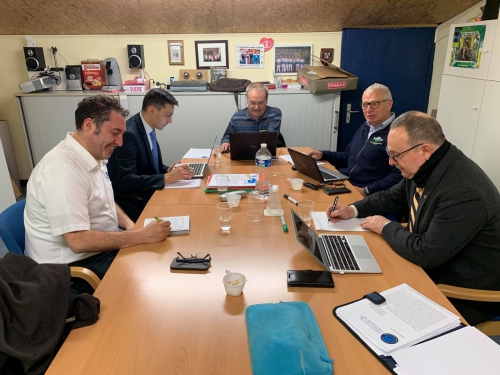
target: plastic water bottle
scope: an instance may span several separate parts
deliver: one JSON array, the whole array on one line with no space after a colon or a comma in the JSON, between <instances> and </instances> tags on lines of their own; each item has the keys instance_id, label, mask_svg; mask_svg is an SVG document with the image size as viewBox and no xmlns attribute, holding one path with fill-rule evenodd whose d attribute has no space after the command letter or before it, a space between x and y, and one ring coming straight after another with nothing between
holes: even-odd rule
<instances>
[{"instance_id":1,"label":"plastic water bottle","mask_svg":"<svg viewBox=\"0 0 500 375\"><path fill-rule=\"evenodd\" d=\"M257 178L256 189L262 197L268 197L271 181L271 160L272 156L270 152L267 148L267 144L262 143L260 148L255 157Z\"/></svg>"}]
</instances>

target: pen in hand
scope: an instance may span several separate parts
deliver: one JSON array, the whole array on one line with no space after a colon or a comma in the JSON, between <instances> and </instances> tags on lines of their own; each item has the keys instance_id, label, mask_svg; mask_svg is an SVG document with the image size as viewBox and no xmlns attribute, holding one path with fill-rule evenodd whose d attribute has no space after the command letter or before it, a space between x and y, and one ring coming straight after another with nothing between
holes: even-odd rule
<instances>
[{"instance_id":1,"label":"pen in hand","mask_svg":"<svg viewBox=\"0 0 500 375\"><path fill-rule=\"evenodd\" d=\"M331 220L331 216L334 211L335 211L337 203L338 203L339 196L336 196L334 202L333 202L329 217L329 221Z\"/></svg>"},{"instance_id":2,"label":"pen in hand","mask_svg":"<svg viewBox=\"0 0 500 375\"><path fill-rule=\"evenodd\" d=\"M154 216L154 219L158 222L163 222L163 219L158 218L160 217Z\"/></svg>"}]
</instances>

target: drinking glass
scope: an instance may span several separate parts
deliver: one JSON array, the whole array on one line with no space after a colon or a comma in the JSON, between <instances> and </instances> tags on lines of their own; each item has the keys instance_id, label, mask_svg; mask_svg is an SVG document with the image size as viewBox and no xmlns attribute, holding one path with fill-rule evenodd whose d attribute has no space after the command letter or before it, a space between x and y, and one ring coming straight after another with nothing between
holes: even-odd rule
<instances>
[{"instance_id":1,"label":"drinking glass","mask_svg":"<svg viewBox=\"0 0 500 375\"><path fill-rule=\"evenodd\" d=\"M220 227L222 231L229 231L231 227L232 210L231 206L227 203L218 203L217 206L219 219L220 223Z\"/></svg>"}]
</instances>

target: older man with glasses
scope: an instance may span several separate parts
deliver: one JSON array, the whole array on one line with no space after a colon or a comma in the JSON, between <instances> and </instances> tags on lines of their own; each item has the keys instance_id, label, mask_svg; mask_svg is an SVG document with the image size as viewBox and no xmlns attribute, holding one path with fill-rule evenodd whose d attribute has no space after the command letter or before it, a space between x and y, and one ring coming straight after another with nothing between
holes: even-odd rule
<instances>
[{"instance_id":1,"label":"older man with glasses","mask_svg":"<svg viewBox=\"0 0 500 375\"><path fill-rule=\"evenodd\" d=\"M404 178L401 182L388 190L371 195L349 206L338 205L330 220L336 222L354 217L366 218L360 226L382 236L396 253L407 260L423 268L435 283L484 290L500 290L500 195L496 187L481 168L445 139L440 125L435 119L421 112L411 111L402 115L392 123L388 139L387 153L391 164L400 170ZM451 300L457 309L472 326L500 315L500 303ZM407 227L378 215L405 209L411 210ZM329 217L331 205L326 211Z\"/></svg>"},{"instance_id":2,"label":"older man with glasses","mask_svg":"<svg viewBox=\"0 0 500 375\"><path fill-rule=\"evenodd\" d=\"M384 85L376 83L366 89L363 94L361 106L366 122L359 127L352 140L345 150L341 152L324 151L314 150L308 154L319 160L325 160L332 164L343 174L349 176L349 180L360 193L364 196L389 188L398 183L402 177L398 169L394 166L389 165L385 151L390 124L394 121L395 115L391 110L393 102L390 90Z\"/></svg>"}]
</instances>

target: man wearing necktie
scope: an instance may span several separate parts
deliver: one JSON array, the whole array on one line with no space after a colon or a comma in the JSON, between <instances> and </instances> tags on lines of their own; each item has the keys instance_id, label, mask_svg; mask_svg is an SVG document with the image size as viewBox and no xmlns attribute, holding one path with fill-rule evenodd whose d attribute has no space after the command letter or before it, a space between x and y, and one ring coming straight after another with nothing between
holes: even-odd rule
<instances>
[{"instance_id":1,"label":"man wearing necktie","mask_svg":"<svg viewBox=\"0 0 500 375\"><path fill-rule=\"evenodd\" d=\"M360 226L383 236L395 252L407 260L422 267L435 283L484 290L500 290L500 196L498 190L481 168L445 139L440 125L435 119L421 112L411 111L402 115L392 123L388 138L387 152L390 164L396 166L404 177L402 181L388 190L378 192L348 206L337 205L337 209L331 214L331 221L345 220L354 217L366 218ZM472 326L500 315L500 303L467 301L450 299L457 309ZM409 222L407 227L378 215L409 209ZM330 215L330 206L326 215Z\"/></svg>"},{"instance_id":2,"label":"man wearing necktie","mask_svg":"<svg viewBox=\"0 0 500 375\"><path fill-rule=\"evenodd\" d=\"M165 90L154 88L145 95L141 111L127 120L126 125L126 131L123 137L123 146L116 149L109 160L108 169L115 196L115 200L130 218L135 222L155 191L163 188L164 184L176 182L182 179L191 179L194 173L187 165L176 162L173 166L169 167L163 164L161 152L156 137L156 130L160 131L171 122L175 107L178 103L174 96Z\"/></svg>"}]
</instances>

